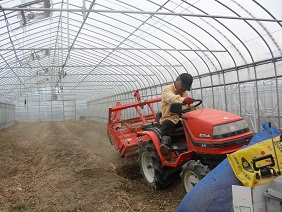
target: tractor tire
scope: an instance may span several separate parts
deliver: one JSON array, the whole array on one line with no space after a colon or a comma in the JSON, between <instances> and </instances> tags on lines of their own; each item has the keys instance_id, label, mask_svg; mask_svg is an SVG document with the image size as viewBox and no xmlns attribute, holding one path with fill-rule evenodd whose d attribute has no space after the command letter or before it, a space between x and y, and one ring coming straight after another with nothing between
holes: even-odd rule
<instances>
[{"instance_id":1,"label":"tractor tire","mask_svg":"<svg viewBox=\"0 0 282 212\"><path fill-rule=\"evenodd\" d=\"M181 180L182 178L182 183L187 193L204 177L210 172L208 166L204 166L200 161L191 160L182 165L182 171L180 174Z\"/></svg>"},{"instance_id":2,"label":"tractor tire","mask_svg":"<svg viewBox=\"0 0 282 212\"><path fill-rule=\"evenodd\" d=\"M160 190L166 188L171 182L171 178L170 178L172 171L173 170L169 167L163 167L160 160L158 155L152 142L143 142L139 144L138 155L138 161L141 171L142 174L145 180L147 185L154 190Z\"/></svg>"}]
</instances>

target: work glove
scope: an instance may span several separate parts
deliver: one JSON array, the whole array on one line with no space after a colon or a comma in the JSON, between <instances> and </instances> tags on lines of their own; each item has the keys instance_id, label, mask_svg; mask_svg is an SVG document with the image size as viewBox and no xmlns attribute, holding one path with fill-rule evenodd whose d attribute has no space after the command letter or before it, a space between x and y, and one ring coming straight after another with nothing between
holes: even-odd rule
<instances>
[{"instance_id":1,"label":"work glove","mask_svg":"<svg viewBox=\"0 0 282 212\"><path fill-rule=\"evenodd\" d=\"M194 102L194 99L190 98L191 97L186 97L183 101L183 103L190 105L191 104Z\"/></svg>"}]
</instances>

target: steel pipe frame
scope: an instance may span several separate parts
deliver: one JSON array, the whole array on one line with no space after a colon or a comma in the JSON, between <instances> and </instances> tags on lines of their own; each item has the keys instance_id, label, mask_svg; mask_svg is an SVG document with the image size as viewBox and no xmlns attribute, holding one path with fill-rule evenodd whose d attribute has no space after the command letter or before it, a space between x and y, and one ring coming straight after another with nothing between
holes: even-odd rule
<instances>
[{"instance_id":1,"label":"steel pipe frame","mask_svg":"<svg viewBox=\"0 0 282 212\"><path fill-rule=\"evenodd\" d=\"M162 48L164 49L152 48L110 48L108 47L104 48L100 48L96 47L90 48L85 47L79 48L75 47L77 48L71 48L71 50L104 50L128 51L132 50L145 51L185 51L183 52L188 51L198 52L196 51L203 52L226 52L226 50L218 50L202 49L204 50L198 49L170 49ZM6 51L17 50L21 51L28 50L66 50L70 50L69 48L63 48L57 47L59 48L54 48L50 47L52 48L17 48L13 49L5 48L7 49L0 48L0 51Z\"/></svg>"},{"instance_id":2,"label":"steel pipe frame","mask_svg":"<svg viewBox=\"0 0 282 212\"><path fill-rule=\"evenodd\" d=\"M0 11L40 11L61 12L77 12L81 13L86 12L91 13L89 12L102 13L110 13L127 14L158 15L170 16L193 17L210 18L225 19L244 20L253 21L257 21L278 22L282 22L282 20L258 18L242 17L223 16L213 15L193 14L183 13L175 13L163 12L143 11L137 11L117 10L106 10L86 9L68 9L48 8L20 8L16 7L10 8L0 7Z\"/></svg>"},{"instance_id":3,"label":"steel pipe frame","mask_svg":"<svg viewBox=\"0 0 282 212\"><path fill-rule=\"evenodd\" d=\"M142 13L143 15L143 10Z\"/></svg>"}]
</instances>

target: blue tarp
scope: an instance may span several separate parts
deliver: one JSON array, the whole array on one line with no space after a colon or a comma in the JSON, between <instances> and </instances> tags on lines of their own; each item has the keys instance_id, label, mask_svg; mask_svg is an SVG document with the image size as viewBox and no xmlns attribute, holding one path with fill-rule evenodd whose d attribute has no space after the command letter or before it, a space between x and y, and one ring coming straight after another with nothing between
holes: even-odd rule
<instances>
[{"instance_id":1,"label":"blue tarp","mask_svg":"<svg viewBox=\"0 0 282 212\"><path fill-rule=\"evenodd\" d=\"M185 196L178 207L176 212L228 212L232 211L232 185L243 185L236 177L231 167L227 158L214 169L206 176L194 187ZM262 124L263 130L255 134L248 146L255 144L261 141L270 139L270 136L275 137L281 135L278 129L274 127L269 128L268 122ZM243 148L248 147L244 146Z\"/></svg>"}]
</instances>

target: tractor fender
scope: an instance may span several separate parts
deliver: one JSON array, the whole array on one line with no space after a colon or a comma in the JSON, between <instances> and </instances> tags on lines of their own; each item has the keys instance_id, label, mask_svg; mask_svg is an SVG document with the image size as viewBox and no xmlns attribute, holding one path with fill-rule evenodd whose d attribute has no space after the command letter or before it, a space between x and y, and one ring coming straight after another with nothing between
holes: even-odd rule
<instances>
[{"instance_id":1,"label":"tractor fender","mask_svg":"<svg viewBox=\"0 0 282 212\"><path fill-rule=\"evenodd\" d=\"M160 149L161 141L159 135L153 131L141 131L143 132L138 132L137 137L138 135L140 143L145 142L152 142L157 153L162 163L162 165L170 167L177 167L181 165L193 157L193 151L189 151L184 153L182 153L178 156L176 160L172 161L165 161L165 157L161 154Z\"/></svg>"},{"instance_id":2,"label":"tractor fender","mask_svg":"<svg viewBox=\"0 0 282 212\"><path fill-rule=\"evenodd\" d=\"M140 143L144 142L148 142L148 141L152 142L153 145L159 157L162 162L163 163L165 159L164 156L161 155L160 150L161 141L159 135L153 131L141 131L143 132L139 132L138 134L140 141ZM171 164L168 165L171 166Z\"/></svg>"},{"instance_id":3,"label":"tractor fender","mask_svg":"<svg viewBox=\"0 0 282 212\"><path fill-rule=\"evenodd\" d=\"M159 147L161 142L160 143L160 139L159 137L155 132L151 131L141 131L143 132L138 132L137 135L139 137L141 142L148 141L152 141L152 143L153 143L155 147Z\"/></svg>"}]
</instances>

